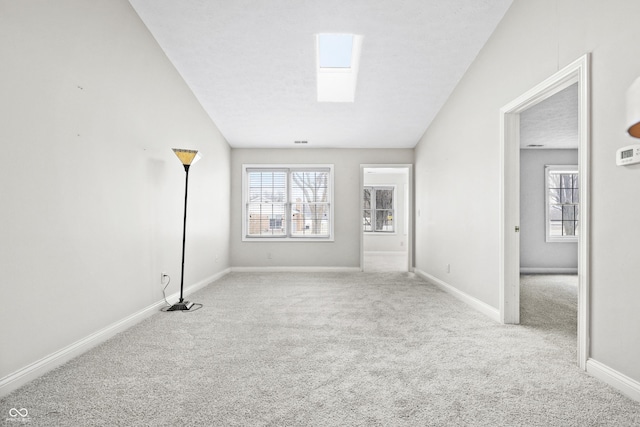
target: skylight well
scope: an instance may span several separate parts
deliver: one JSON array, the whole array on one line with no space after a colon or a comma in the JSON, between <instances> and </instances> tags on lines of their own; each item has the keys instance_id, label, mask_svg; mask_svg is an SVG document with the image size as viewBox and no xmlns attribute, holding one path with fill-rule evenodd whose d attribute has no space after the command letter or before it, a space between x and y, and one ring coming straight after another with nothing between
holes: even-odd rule
<instances>
[{"instance_id":1,"label":"skylight well","mask_svg":"<svg viewBox=\"0 0 640 427\"><path fill-rule=\"evenodd\" d=\"M350 34L318 34L316 38L317 58L317 90L318 102L354 102L362 40L362 36Z\"/></svg>"},{"instance_id":2,"label":"skylight well","mask_svg":"<svg viewBox=\"0 0 640 427\"><path fill-rule=\"evenodd\" d=\"M353 48L353 40L354 36L350 34L318 34L318 44L319 66L321 68L351 68L351 63Z\"/></svg>"}]
</instances>

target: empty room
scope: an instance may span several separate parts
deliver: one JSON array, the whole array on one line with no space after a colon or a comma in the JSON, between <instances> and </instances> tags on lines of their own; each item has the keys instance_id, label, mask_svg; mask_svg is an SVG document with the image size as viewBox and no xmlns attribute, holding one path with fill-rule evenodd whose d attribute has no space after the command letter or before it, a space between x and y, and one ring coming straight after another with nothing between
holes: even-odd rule
<instances>
[{"instance_id":1,"label":"empty room","mask_svg":"<svg viewBox=\"0 0 640 427\"><path fill-rule=\"evenodd\" d=\"M3 153L0 171L0 295L0 422L4 425L79 426L87 425L346 426L640 426L640 197L640 2L557 0L284 0L280 1L164 0L0 0L0 141Z\"/></svg>"}]
</instances>

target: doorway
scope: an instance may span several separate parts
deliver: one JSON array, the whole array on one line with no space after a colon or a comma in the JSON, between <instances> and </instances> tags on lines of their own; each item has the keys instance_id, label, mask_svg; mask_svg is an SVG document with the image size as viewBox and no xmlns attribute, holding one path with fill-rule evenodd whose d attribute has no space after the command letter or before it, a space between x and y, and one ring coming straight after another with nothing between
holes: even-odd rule
<instances>
[{"instance_id":1,"label":"doorway","mask_svg":"<svg viewBox=\"0 0 640 427\"><path fill-rule=\"evenodd\" d=\"M501 120L501 167L500 250L499 290L500 294L500 317L502 322L508 324L520 324L520 147L520 119L523 112L577 83L578 101L578 172L580 179L579 197L581 208L576 232L580 236L578 244L578 307L577 326L578 366L584 370L588 356L588 348L589 254L589 180L590 90L589 55L587 54L558 72L502 108L500 112Z\"/></svg>"},{"instance_id":2,"label":"doorway","mask_svg":"<svg viewBox=\"0 0 640 427\"><path fill-rule=\"evenodd\" d=\"M360 205L361 249L361 270L367 272L412 272L412 192L411 181L412 169L411 165L361 165L361 201Z\"/></svg>"},{"instance_id":3,"label":"doorway","mask_svg":"<svg viewBox=\"0 0 640 427\"><path fill-rule=\"evenodd\" d=\"M579 156L578 113L578 82L570 86L520 113L520 292L520 321L522 325L538 330L555 343L567 358L574 358L577 333L577 291L578 245L577 223L580 219L578 160Z\"/></svg>"}]
</instances>

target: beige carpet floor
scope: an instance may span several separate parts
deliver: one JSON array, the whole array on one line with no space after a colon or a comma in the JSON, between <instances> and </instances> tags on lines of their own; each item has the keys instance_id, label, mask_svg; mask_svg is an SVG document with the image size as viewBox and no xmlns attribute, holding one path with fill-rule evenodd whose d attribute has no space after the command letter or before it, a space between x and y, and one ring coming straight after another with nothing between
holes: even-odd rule
<instances>
[{"instance_id":1,"label":"beige carpet floor","mask_svg":"<svg viewBox=\"0 0 640 427\"><path fill-rule=\"evenodd\" d=\"M640 426L640 404L625 397L577 368L568 332L572 327L536 321L537 311L524 305L523 326L507 326L498 324L431 285L408 273L299 274L295 273L232 273L189 298L205 306L196 312L160 312L101 345L0 400L0 411L6 415L11 408L28 408L30 425L49 426L513 426ZM558 315L558 322L575 322L575 315Z\"/></svg>"}]
</instances>

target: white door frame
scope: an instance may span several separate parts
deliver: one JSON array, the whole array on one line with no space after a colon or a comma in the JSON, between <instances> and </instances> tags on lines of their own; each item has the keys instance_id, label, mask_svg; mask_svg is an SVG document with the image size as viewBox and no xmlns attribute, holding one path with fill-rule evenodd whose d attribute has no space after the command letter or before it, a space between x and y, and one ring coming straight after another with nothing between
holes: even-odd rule
<instances>
[{"instance_id":1,"label":"white door frame","mask_svg":"<svg viewBox=\"0 0 640 427\"><path fill-rule=\"evenodd\" d=\"M578 169L580 180L579 196L580 200L580 220L578 226L579 239L578 248L578 328L577 332L578 352L578 366L586 371L586 362L589 356L589 286L590 202L589 198L590 188L590 54L586 54L500 109L501 188L500 207L500 269L499 273L500 303L500 320L506 324L518 324L520 320L520 291L519 287L520 265L519 258L520 250L518 234L520 217L519 207L520 199L520 113L575 83L578 83L579 123L579 154Z\"/></svg>"},{"instance_id":2,"label":"white door frame","mask_svg":"<svg viewBox=\"0 0 640 427\"><path fill-rule=\"evenodd\" d=\"M414 198L413 187L413 164L360 164L360 211L358 227L360 231L360 270L364 272L364 235L362 221L362 213L364 209L364 202L363 198L364 186L364 172L365 168L405 168L408 172L408 177L407 181L408 187L408 213L407 256L407 272L414 272L413 259L413 232L414 228L413 211L413 202Z\"/></svg>"}]
</instances>

